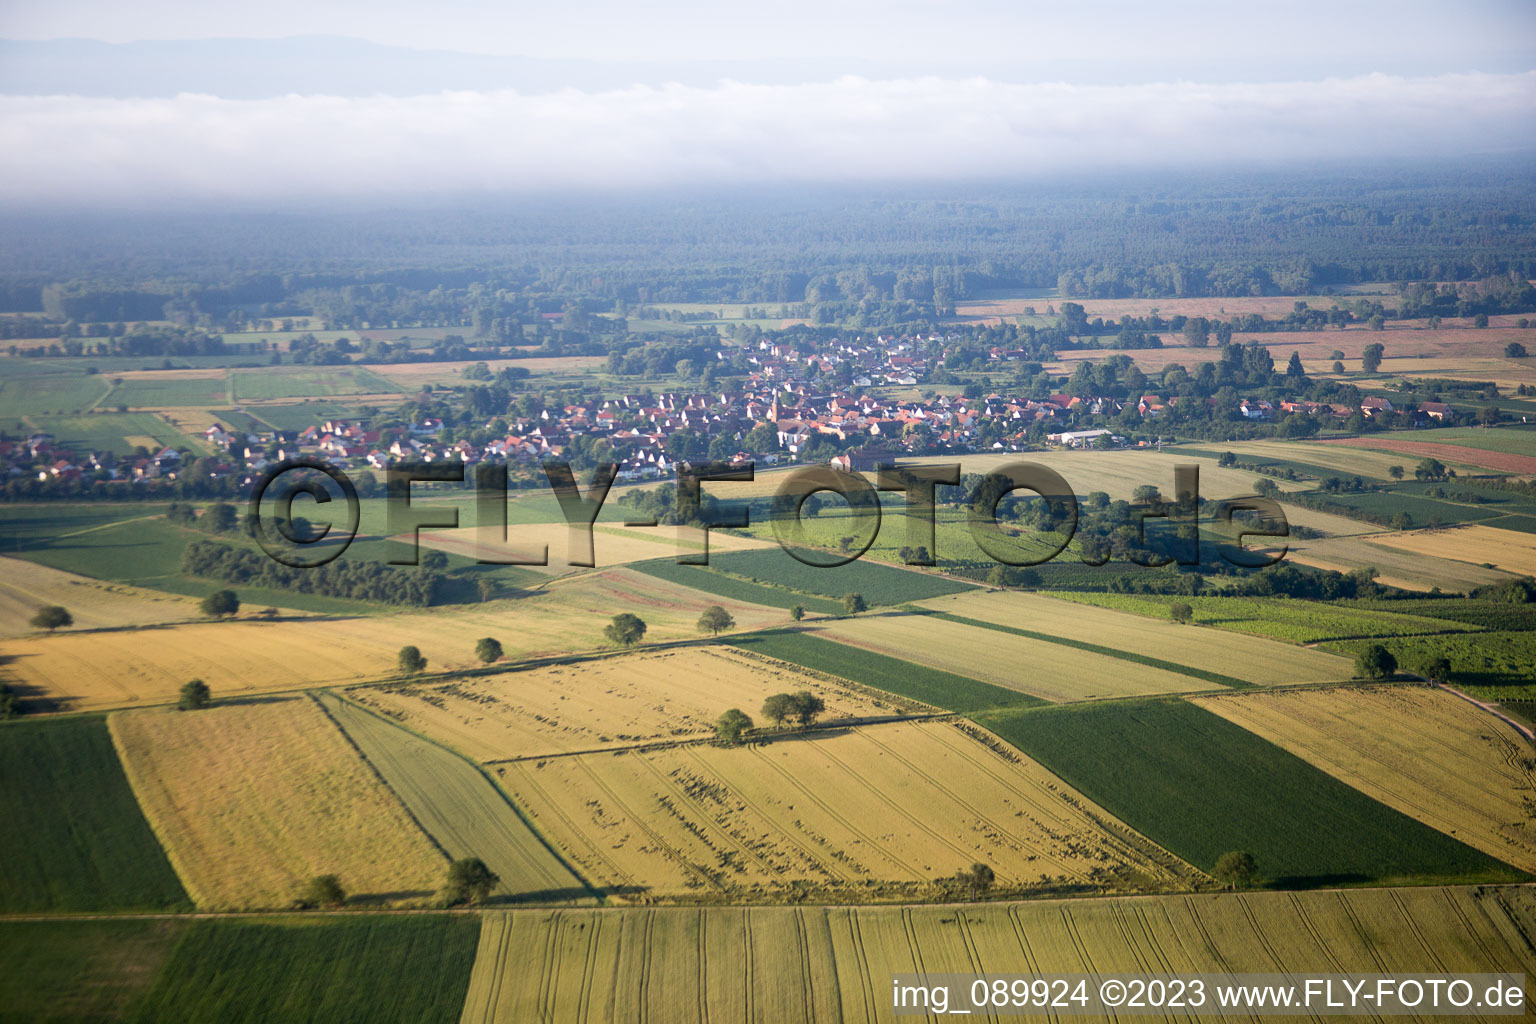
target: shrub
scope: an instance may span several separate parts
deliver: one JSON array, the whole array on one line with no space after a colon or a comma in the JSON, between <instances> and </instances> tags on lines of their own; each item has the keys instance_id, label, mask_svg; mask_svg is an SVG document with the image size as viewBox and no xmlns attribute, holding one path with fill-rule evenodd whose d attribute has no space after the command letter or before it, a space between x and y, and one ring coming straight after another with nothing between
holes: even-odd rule
<instances>
[{"instance_id":1,"label":"shrub","mask_svg":"<svg viewBox=\"0 0 1536 1024\"><path fill-rule=\"evenodd\" d=\"M207 707L211 702L211 689L200 679L194 679L185 684L179 692L178 708L183 711L196 710Z\"/></svg>"}]
</instances>

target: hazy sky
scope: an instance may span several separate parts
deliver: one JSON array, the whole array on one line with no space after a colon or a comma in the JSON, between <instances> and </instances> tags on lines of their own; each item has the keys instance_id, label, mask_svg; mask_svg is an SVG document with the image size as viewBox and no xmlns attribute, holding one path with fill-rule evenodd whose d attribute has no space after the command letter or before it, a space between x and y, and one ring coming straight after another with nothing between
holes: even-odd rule
<instances>
[{"instance_id":1,"label":"hazy sky","mask_svg":"<svg viewBox=\"0 0 1536 1024\"><path fill-rule=\"evenodd\" d=\"M1383 62L1422 60L1463 70L1488 70L1511 59L1529 61L1536 50L1536 5L1527 0L1356 0L1287 0L1283 2L1159 0L1109 3L1102 0L761 0L735 4L711 0L536 0L340 0L279 0L242 4L186 0L5 0L0 5L0 37L31 39L78 37L111 41L335 34L401 46L548 57L699 59L876 55L915 60L1016 60L1079 55L1136 62L1152 55L1187 54L1190 78L1199 79L1202 58L1238 56L1260 61L1322 57L1338 60L1344 73L1384 69Z\"/></svg>"},{"instance_id":2,"label":"hazy sky","mask_svg":"<svg viewBox=\"0 0 1536 1024\"><path fill-rule=\"evenodd\" d=\"M1536 1L1240 3L1008 3L985 0L889 0L840 3L787 0L736 7L682 0L659 4L596 0L557 3L385 2L222 4L173 0L126 5L117 0L0 1L0 39L86 38L118 43L148 39L268 38L332 33L394 46L607 61L609 77L561 79L553 89L507 88L493 60L487 85L444 79L474 60L420 56L423 77L404 73L417 61L399 50L353 54L341 40L310 40L280 59L245 54L246 69L279 66L278 86L242 91L217 72L236 63L227 44L193 43L162 59L176 84L135 90L130 80L163 62L154 48L119 64L94 52L11 51L0 102L0 203L94 203L430 195L461 190L528 191L665 185L1021 178L1086 168L1231 164L1265 166L1366 157L1408 158L1536 149ZM703 74L623 78L636 60L725 62ZM27 86L28 81L74 83L99 61L111 87ZM345 65L374 77L314 77ZM440 83L381 89L376 81Z\"/></svg>"}]
</instances>

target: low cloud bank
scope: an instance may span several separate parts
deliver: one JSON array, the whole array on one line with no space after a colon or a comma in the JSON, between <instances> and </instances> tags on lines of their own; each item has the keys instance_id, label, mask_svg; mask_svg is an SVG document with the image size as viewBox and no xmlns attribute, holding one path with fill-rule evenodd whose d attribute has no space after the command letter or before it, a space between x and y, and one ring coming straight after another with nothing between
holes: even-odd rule
<instances>
[{"instance_id":1,"label":"low cloud bank","mask_svg":"<svg viewBox=\"0 0 1536 1024\"><path fill-rule=\"evenodd\" d=\"M138 99L0 96L0 202L138 203L182 198L272 200L296 197L379 197L486 190L512 192L701 184L983 179L1066 173L1076 168L1248 164L1368 157L1426 157L1518 149L1536 145L1536 72L1407 78L1382 75L1280 84L1016 85L980 79L873 81L855 78L792 87L721 82L717 87L641 87L594 93L451 92L409 97L290 96L264 100L232 100L202 95Z\"/></svg>"}]
</instances>

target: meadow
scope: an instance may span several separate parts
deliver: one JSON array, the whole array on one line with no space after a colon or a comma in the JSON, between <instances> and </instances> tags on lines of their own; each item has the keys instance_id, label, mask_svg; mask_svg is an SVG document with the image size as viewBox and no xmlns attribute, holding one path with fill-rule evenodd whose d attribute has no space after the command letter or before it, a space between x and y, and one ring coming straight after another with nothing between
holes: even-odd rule
<instances>
[{"instance_id":1,"label":"meadow","mask_svg":"<svg viewBox=\"0 0 1536 1024\"><path fill-rule=\"evenodd\" d=\"M1421 686L1382 686L1365 688L1312 689L1201 698L1198 705L1258 735L1381 802L1522 870L1536 873L1536 825L1530 810L1536 803L1536 761L1529 743L1511 728L1455 695Z\"/></svg>"},{"instance_id":2,"label":"meadow","mask_svg":"<svg viewBox=\"0 0 1536 1024\"><path fill-rule=\"evenodd\" d=\"M105 397L112 386L105 376L77 373L14 373L20 368L14 360L6 360L4 379L0 379L0 406L8 416L29 417L39 415L73 414L91 409Z\"/></svg>"},{"instance_id":3,"label":"meadow","mask_svg":"<svg viewBox=\"0 0 1536 1024\"><path fill-rule=\"evenodd\" d=\"M747 651L861 684L947 710L964 713L999 707L1034 705L1044 703L1039 697L934 668L922 663L898 659L822 638L806 630L780 629L730 637L727 642Z\"/></svg>"},{"instance_id":4,"label":"meadow","mask_svg":"<svg viewBox=\"0 0 1536 1024\"><path fill-rule=\"evenodd\" d=\"M469 982L479 930L475 918L435 915L403 917L375 916L332 919L196 920L184 930L155 982L134 1005L128 1021L146 1023L171 1020L292 1022L307 1021L420 1024L457 1022Z\"/></svg>"},{"instance_id":5,"label":"meadow","mask_svg":"<svg viewBox=\"0 0 1536 1024\"><path fill-rule=\"evenodd\" d=\"M231 385L235 401L264 400L366 394L370 395L397 394L402 390L398 384L362 366L308 368L263 368L245 371L232 371Z\"/></svg>"},{"instance_id":6,"label":"meadow","mask_svg":"<svg viewBox=\"0 0 1536 1024\"><path fill-rule=\"evenodd\" d=\"M201 454L209 450L200 438L193 438L178 431L163 419L150 412L96 412L74 415L33 415L28 420L37 430L52 434L58 444L81 452L106 452L121 457L133 455L138 447L144 447L152 454L161 447L187 448Z\"/></svg>"},{"instance_id":7,"label":"meadow","mask_svg":"<svg viewBox=\"0 0 1536 1024\"><path fill-rule=\"evenodd\" d=\"M479 767L457 754L329 692L319 697L323 706L419 824L450 859L480 857L501 880L492 897L493 902L532 899L548 902L584 900L596 895L530 827L520 811Z\"/></svg>"},{"instance_id":8,"label":"meadow","mask_svg":"<svg viewBox=\"0 0 1536 1024\"><path fill-rule=\"evenodd\" d=\"M158 709L115 713L108 718L113 740L138 800L190 895L203 910L283 909L291 905L306 881L321 874L336 874L354 903L378 905L423 904L436 896L447 862L330 719L308 696L208 708L195 713Z\"/></svg>"},{"instance_id":9,"label":"meadow","mask_svg":"<svg viewBox=\"0 0 1536 1024\"><path fill-rule=\"evenodd\" d=\"M827 720L899 713L923 708L747 656L727 646L651 651L460 679L440 684L351 688L347 697L482 762L710 737L719 714L735 706L755 717L765 698L774 693L810 691L825 700Z\"/></svg>"},{"instance_id":10,"label":"meadow","mask_svg":"<svg viewBox=\"0 0 1536 1024\"><path fill-rule=\"evenodd\" d=\"M1374 800L1258 736L1184 700L1156 700L986 713L976 720L1034 758L1129 825L1202 870L1211 870L1222 853L1239 850L1251 853L1265 882L1286 888L1428 879L1506 881L1523 878L1519 871Z\"/></svg>"},{"instance_id":11,"label":"meadow","mask_svg":"<svg viewBox=\"0 0 1536 1024\"><path fill-rule=\"evenodd\" d=\"M194 407L209 408L229 403L230 387L224 371L198 371L187 373L172 371L162 371L157 373L121 377L113 376L113 389L102 404L109 406L125 405L131 409L139 408Z\"/></svg>"},{"instance_id":12,"label":"meadow","mask_svg":"<svg viewBox=\"0 0 1536 1024\"><path fill-rule=\"evenodd\" d=\"M910 722L822 732L738 748L692 746L497 764L496 771L515 798L589 877L603 884L677 896L782 895L792 890L870 897L923 894L937 880L984 861L995 869L1000 883L1018 891L1032 887L1190 884L1195 874L1100 812L1033 762L993 750L953 724Z\"/></svg>"},{"instance_id":13,"label":"meadow","mask_svg":"<svg viewBox=\"0 0 1536 1024\"><path fill-rule=\"evenodd\" d=\"M1191 676L990 628L971 626L915 612L893 613L832 620L814 627L818 634L860 648L974 678L1053 702L1065 702L1149 694L1188 692L1211 688L1212 682Z\"/></svg>"},{"instance_id":14,"label":"meadow","mask_svg":"<svg viewBox=\"0 0 1536 1024\"><path fill-rule=\"evenodd\" d=\"M687 1024L729 1020L799 1024L866 1024L891 1020L890 978L894 973L1055 973L1274 972L1308 964L1331 972L1440 971L1536 972L1536 958L1525 939L1536 922L1536 897L1525 887L1279 893L1104 899L936 907L678 908L614 911L524 910L486 915L462 1019L465 1024L517 1024L532 1020L664 1020ZM1212 1014L1201 1019L1251 1021L1250 1014Z\"/></svg>"},{"instance_id":15,"label":"meadow","mask_svg":"<svg viewBox=\"0 0 1536 1024\"><path fill-rule=\"evenodd\" d=\"M1011 628L1022 628L1054 639L1091 645L1132 661L1154 661L1170 670L1187 672L1223 685L1248 683L1259 685L1330 681L1347 678L1351 667L1335 657L1266 640L1207 630L1194 630L1173 622L1164 610L1161 620L1113 609L1113 595L1093 595L1111 600L1070 602L1037 594L1001 592L965 594L922 602L920 607Z\"/></svg>"},{"instance_id":16,"label":"meadow","mask_svg":"<svg viewBox=\"0 0 1536 1024\"><path fill-rule=\"evenodd\" d=\"M0 912L67 911L171 911L189 908L187 895L134 797L102 717L91 717L0 723L0 818L7 824L0 831L0 864L5 865L0 888Z\"/></svg>"}]
</instances>

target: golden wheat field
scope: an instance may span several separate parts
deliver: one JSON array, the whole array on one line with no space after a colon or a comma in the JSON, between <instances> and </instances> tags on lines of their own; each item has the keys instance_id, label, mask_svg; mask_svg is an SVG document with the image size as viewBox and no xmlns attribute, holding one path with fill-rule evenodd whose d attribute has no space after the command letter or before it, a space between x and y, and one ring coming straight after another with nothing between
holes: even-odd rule
<instances>
[{"instance_id":1,"label":"golden wheat field","mask_svg":"<svg viewBox=\"0 0 1536 1024\"><path fill-rule=\"evenodd\" d=\"M1169 452L1129 449L1114 451L1078 451L1056 450L1041 452L1000 453L898 460L903 463L916 464L959 462L964 473L986 473L1012 463L1022 462L1046 466L1063 476L1080 500L1093 491L1104 491L1113 499L1129 500L1137 487L1153 484L1166 496L1174 495L1174 467L1178 465L1200 465L1200 496L1212 500L1253 493L1255 474L1217 466L1213 460L1202 460ZM1307 485L1296 482L1276 480L1282 490L1298 489Z\"/></svg>"},{"instance_id":2,"label":"golden wheat field","mask_svg":"<svg viewBox=\"0 0 1536 1024\"><path fill-rule=\"evenodd\" d=\"M1449 591L1467 591L1475 587L1507 581L1510 577L1505 573L1460 561L1407 551L1376 543L1383 533L1349 537L1333 537L1315 540L1289 539L1287 559L1318 568L1346 572L1361 568L1377 569L1379 582L1407 590L1428 591L1436 587Z\"/></svg>"},{"instance_id":3,"label":"golden wheat field","mask_svg":"<svg viewBox=\"0 0 1536 1024\"><path fill-rule=\"evenodd\" d=\"M603 629L617 610L635 613L648 623L647 641L698 637L697 616L712 603L725 606L744 630L787 621L783 611L721 599L632 571L614 569L577 576L530 596L469 606L374 616L185 623L152 630L22 637L7 643L9 679L71 711L171 702L182 683L199 676L220 696L257 694L396 677L396 655L403 645L417 645L428 660L428 673L479 667L473 651L479 637L499 638L509 659L605 648Z\"/></svg>"},{"instance_id":4,"label":"golden wheat field","mask_svg":"<svg viewBox=\"0 0 1536 1024\"><path fill-rule=\"evenodd\" d=\"M1198 699L1202 706L1257 734L1392 807L1521 869L1536 872L1536 751L1506 724L1454 695L1421 685L1251 693Z\"/></svg>"},{"instance_id":5,"label":"golden wheat field","mask_svg":"<svg viewBox=\"0 0 1536 1024\"><path fill-rule=\"evenodd\" d=\"M1446 559L1478 565L1490 564L1503 571L1519 575L1536 575L1536 535L1488 526L1467 524L1438 530L1421 530L1385 534L1371 538L1371 544L1440 559Z\"/></svg>"},{"instance_id":6,"label":"golden wheat field","mask_svg":"<svg viewBox=\"0 0 1536 1024\"><path fill-rule=\"evenodd\" d=\"M1411 472L1419 459L1404 454L1350 446L1302 441L1257 440L1214 444L1210 448L1232 452L1240 458L1249 457L1267 458L1301 463L1344 476L1359 476L1381 480L1390 480L1390 466L1401 466ZM1243 473L1250 483L1257 478L1253 473ZM1315 483L1303 483L1299 487L1316 487ZM1469 464L1463 464L1463 468L1471 468ZM1284 487L1285 481L1277 481Z\"/></svg>"},{"instance_id":7,"label":"golden wheat field","mask_svg":"<svg viewBox=\"0 0 1536 1024\"><path fill-rule=\"evenodd\" d=\"M815 635L1037 696L1049 701L1066 702L1097 698L1190 692L1212 688L1214 683L1174 672L1045 641L919 615L890 613L826 621L810 631Z\"/></svg>"},{"instance_id":8,"label":"golden wheat field","mask_svg":"<svg viewBox=\"0 0 1536 1024\"><path fill-rule=\"evenodd\" d=\"M660 894L776 893L794 887L870 896L917 892L979 860L992 865L1003 884L1020 887L1081 883L1154 885L1179 879L1188 885L1199 873L1118 823L1037 764L950 722L906 722L816 733L736 749L697 745L499 764L495 769L516 801L589 878L607 886L635 886Z\"/></svg>"},{"instance_id":9,"label":"golden wheat field","mask_svg":"<svg viewBox=\"0 0 1536 1024\"><path fill-rule=\"evenodd\" d=\"M1338 681L1351 677L1351 661L1340 656L1256 637L1196 630L1165 620L1072 603L1042 595L1012 592L973 592L916 602L921 606L970 618L1081 641L1226 675L1252 683L1267 685Z\"/></svg>"},{"instance_id":10,"label":"golden wheat field","mask_svg":"<svg viewBox=\"0 0 1536 1024\"><path fill-rule=\"evenodd\" d=\"M335 874L352 897L384 905L420 903L430 899L442 882L446 860L319 706L306 696L185 712L154 708L109 715L109 730L135 794L187 890L202 910L278 909L290 905L304 882L318 874Z\"/></svg>"},{"instance_id":11,"label":"golden wheat field","mask_svg":"<svg viewBox=\"0 0 1536 1024\"><path fill-rule=\"evenodd\" d=\"M347 697L453 747L480 762L583 751L711 735L718 716L733 706L754 715L769 694L809 690L826 701L826 719L887 715L922 707L898 698L880 695L731 649L713 647L653 651L433 684L352 688Z\"/></svg>"},{"instance_id":12,"label":"golden wheat field","mask_svg":"<svg viewBox=\"0 0 1536 1024\"><path fill-rule=\"evenodd\" d=\"M564 522L509 525L505 540L499 527L478 527L438 531L422 531L419 542L424 546L472 558L516 558L521 560L548 559L545 565L528 564L521 567L547 575L560 575L581 570L568 561L573 556L586 558L585 533L571 530ZM704 531L691 527L628 527L600 522L593 529L591 552L597 567L608 568L632 562L697 554L705 549ZM767 542L722 531L709 531L708 550L715 553L767 546ZM579 539L572 541L573 531Z\"/></svg>"},{"instance_id":13,"label":"golden wheat field","mask_svg":"<svg viewBox=\"0 0 1536 1024\"><path fill-rule=\"evenodd\" d=\"M0 557L0 636L16 636L36 630L28 622L42 605L62 605L70 611L74 619L73 629L105 629L175 621L199 615L195 599L85 577L24 560Z\"/></svg>"},{"instance_id":14,"label":"golden wheat field","mask_svg":"<svg viewBox=\"0 0 1536 1024\"><path fill-rule=\"evenodd\" d=\"M1536 925L1536 895L1526 887L1461 887L1174 896L923 907L728 907L513 911L486 915L463 1014L463 1024L514 1024L534 1020L630 1021L650 1019L689 1024L729 1021L775 1024L846 1024L923 1019L893 1016L891 983L896 973L1258 973L1301 969L1372 974L1388 971L1536 972L1536 958L1527 939ZM1253 1021L1251 1014L1220 1015L1213 1011L1200 1019Z\"/></svg>"}]
</instances>

